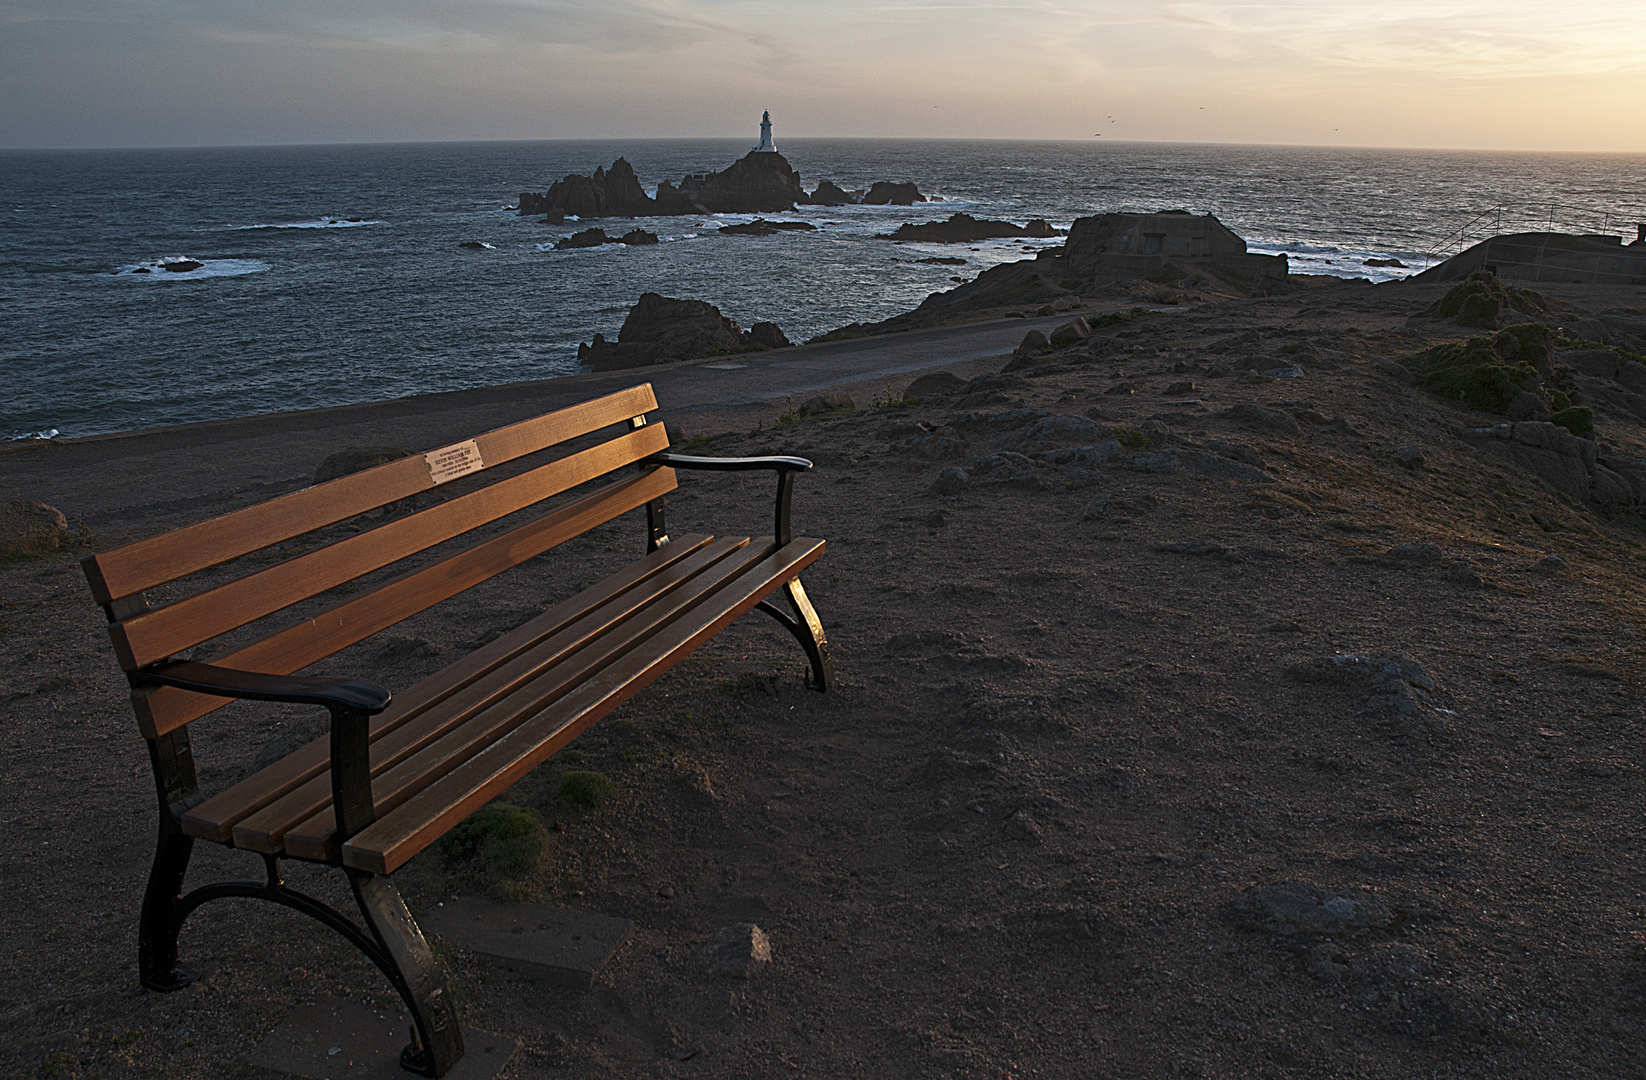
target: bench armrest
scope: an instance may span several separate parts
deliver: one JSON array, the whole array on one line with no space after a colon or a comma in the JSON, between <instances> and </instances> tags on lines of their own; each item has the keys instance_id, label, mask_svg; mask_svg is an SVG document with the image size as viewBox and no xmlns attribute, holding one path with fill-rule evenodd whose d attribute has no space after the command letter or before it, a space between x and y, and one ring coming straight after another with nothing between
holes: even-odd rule
<instances>
[{"instance_id":1,"label":"bench armrest","mask_svg":"<svg viewBox=\"0 0 1646 1080\"><path fill-rule=\"evenodd\" d=\"M777 472L777 483L774 530L775 545L782 548L791 541L790 509L792 482L795 473L812 469L812 462L800 457L782 456L723 458L693 456L662 451L643 458L642 465L657 465L680 469L691 469L713 471L742 471L769 470Z\"/></svg>"},{"instance_id":2,"label":"bench armrest","mask_svg":"<svg viewBox=\"0 0 1646 1080\"><path fill-rule=\"evenodd\" d=\"M648 456L643 463L664 465L675 468L696 469L714 471L748 471L766 469L786 473L810 470L812 462L801 457L783 456L721 458L678 454L667 451L662 451Z\"/></svg>"},{"instance_id":3,"label":"bench armrest","mask_svg":"<svg viewBox=\"0 0 1646 1080\"><path fill-rule=\"evenodd\" d=\"M386 708L392 697L389 691L373 683L361 680L269 674L225 668L192 661L170 661L133 672L128 675L132 686L171 686L212 695L231 698L321 705L331 710L375 715Z\"/></svg>"}]
</instances>

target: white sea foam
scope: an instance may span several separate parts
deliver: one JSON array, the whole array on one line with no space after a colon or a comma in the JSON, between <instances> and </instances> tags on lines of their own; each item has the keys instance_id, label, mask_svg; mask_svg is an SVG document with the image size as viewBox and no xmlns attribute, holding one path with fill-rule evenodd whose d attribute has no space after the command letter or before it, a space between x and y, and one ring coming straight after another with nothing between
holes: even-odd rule
<instances>
[{"instance_id":1,"label":"white sea foam","mask_svg":"<svg viewBox=\"0 0 1646 1080\"><path fill-rule=\"evenodd\" d=\"M1422 256L1411 252L1400 252L1346 249L1328 245L1312 245L1296 242L1277 244L1254 242L1247 247L1252 253L1269 255L1284 254L1288 257L1288 268L1291 273L1349 278L1364 278L1376 283L1403 279L1423 269ZM1364 265L1368 259L1395 259L1406 265L1393 267Z\"/></svg>"},{"instance_id":2,"label":"white sea foam","mask_svg":"<svg viewBox=\"0 0 1646 1080\"><path fill-rule=\"evenodd\" d=\"M237 231L307 229L344 229L386 224L386 222L379 220L355 218L328 218L306 221L279 223L265 223L232 227Z\"/></svg>"},{"instance_id":3,"label":"white sea foam","mask_svg":"<svg viewBox=\"0 0 1646 1080\"><path fill-rule=\"evenodd\" d=\"M169 270L166 265L183 261L176 256L117 267L113 273L117 276L133 276L154 281L181 281L220 277L240 276L270 270L269 264L256 259L213 259L187 260L200 263L199 267L188 270Z\"/></svg>"},{"instance_id":4,"label":"white sea foam","mask_svg":"<svg viewBox=\"0 0 1646 1080\"><path fill-rule=\"evenodd\" d=\"M39 431L8 435L0 439L2 441L48 440L56 437L61 433L56 427Z\"/></svg>"}]
</instances>

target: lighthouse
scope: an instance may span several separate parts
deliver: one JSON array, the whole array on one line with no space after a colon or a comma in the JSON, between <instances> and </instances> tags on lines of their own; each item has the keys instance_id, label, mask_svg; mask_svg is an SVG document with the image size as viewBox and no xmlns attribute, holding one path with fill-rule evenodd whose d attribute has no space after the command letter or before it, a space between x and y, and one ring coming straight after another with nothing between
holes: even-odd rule
<instances>
[{"instance_id":1,"label":"lighthouse","mask_svg":"<svg viewBox=\"0 0 1646 1080\"><path fill-rule=\"evenodd\" d=\"M751 152L764 153L776 153L777 150L773 141L771 131L771 123L769 111L764 111L760 127L760 140L757 146L753 147Z\"/></svg>"}]
</instances>

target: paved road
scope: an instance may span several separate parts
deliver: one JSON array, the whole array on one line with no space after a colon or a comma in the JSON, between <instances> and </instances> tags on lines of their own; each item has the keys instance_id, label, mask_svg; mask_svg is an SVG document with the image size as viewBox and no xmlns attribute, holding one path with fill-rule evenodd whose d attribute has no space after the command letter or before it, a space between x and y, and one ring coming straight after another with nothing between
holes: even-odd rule
<instances>
[{"instance_id":1,"label":"paved road","mask_svg":"<svg viewBox=\"0 0 1646 1080\"><path fill-rule=\"evenodd\" d=\"M800 401L819 392L848 392L863 405L888 385L900 389L923 371L947 370L963 377L998 369L1029 327L1050 328L1064 318L1012 320L892 335L630 371L584 375L375 402L7 447L0 451L0 498L39 498L95 530L132 527L211 505L224 508L266 497L309 475L324 457L347 446L397 446L412 450L428 449L642 381L652 381L666 421L692 434L748 427L781 412L787 397Z\"/></svg>"}]
</instances>

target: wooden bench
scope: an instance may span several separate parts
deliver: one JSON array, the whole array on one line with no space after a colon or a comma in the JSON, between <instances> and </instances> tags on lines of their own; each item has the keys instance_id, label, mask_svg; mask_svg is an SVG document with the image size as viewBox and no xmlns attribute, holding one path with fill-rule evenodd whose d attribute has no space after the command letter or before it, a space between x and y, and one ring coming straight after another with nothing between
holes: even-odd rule
<instances>
[{"instance_id":1,"label":"wooden bench","mask_svg":"<svg viewBox=\"0 0 1646 1080\"><path fill-rule=\"evenodd\" d=\"M308 488L83 560L91 590L108 615L115 652L130 681L139 728L148 742L160 805L160 836L140 915L139 974L145 988L179 990L194 976L177 958L182 922L201 904L224 897L259 897L308 914L340 933L381 969L407 1004L416 1025L401 1065L422 1075L441 1077L463 1055L462 1039L443 976L390 874L744 613L759 607L797 637L810 661L810 686L823 691L832 679L828 642L797 576L823 553L824 541L790 537L791 479L811 463L794 457L719 459L670 454L650 385L642 385ZM646 555L395 696L372 682L292 674L613 519L646 508ZM330 711L330 733L209 797L199 789L187 725L236 699L316 704ZM680 469L771 470L777 477L772 538L666 535L663 501ZM184 876L197 838L252 852L264 859L266 880L218 882L183 892ZM348 876L364 925L281 882L281 858L338 865ZM362 530L271 563L269 549L343 522ZM233 633L235 642L206 663L176 657ZM424 496L413 513L402 502L457 480L452 497ZM207 587L171 584L224 564ZM501 479L466 476L514 461ZM377 572L410 558L410 568L383 581ZM144 593L162 586L169 601L152 607ZM400 507L368 520L359 515L393 504ZM417 557L454 540L458 550ZM785 593L788 612L770 598Z\"/></svg>"}]
</instances>

